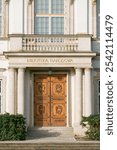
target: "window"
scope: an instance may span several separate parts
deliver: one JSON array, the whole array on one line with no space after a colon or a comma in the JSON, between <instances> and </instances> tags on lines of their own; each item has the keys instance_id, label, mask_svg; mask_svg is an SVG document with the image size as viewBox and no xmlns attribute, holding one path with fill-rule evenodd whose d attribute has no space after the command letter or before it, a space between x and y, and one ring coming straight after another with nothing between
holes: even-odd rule
<instances>
[{"instance_id":1,"label":"window","mask_svg":"<svg viewBox=\"0 0 117 150\"><path fill-rule=\"evenodd\" d=\"M100 0L99 0L95 3L97 3L96 8L97 6L96 11L96 13L97 17L96 15L97 19L97 36L99 39L100 35Z\"/></svg>"},{"instance_id":2,"label":"window","mask_svg":"<svg viewBox=\"0 0 117 150\"><path fill-rule=\"evenodd\" d=\"M2 0L0 0L0 37L2 34Z\"/></svg>"},{"instance_id":3,"label":"window","mask_svg":"<svg viewBox=\"0 0 117 150\"><path fill-rule=\"evenodd\" d=\"M2 80L0 80L0 114L2 111Z\"/></svg>"},{"instance_id":4,"label":"window","mask_svg":"<svg viewBox=\"0 0 117 150\"><path fill-rule=\"evenodd\" d=\"M95 107L95 113L98 114L100 113L100 81L101 80L97 79L95 81L95 101L94 106L95 104L94 109Z\"/></svg>"},{"instance_id":5,"label":"window","mask_svg":"<svg viewBox=\"0 0 117 150\"><path fill-rule=\"evenodd\" d=\"M64 34L64 0L35 0L35 23L34 27L35 31L34 30L35 34Z\"/></svg>"}]
</instances>

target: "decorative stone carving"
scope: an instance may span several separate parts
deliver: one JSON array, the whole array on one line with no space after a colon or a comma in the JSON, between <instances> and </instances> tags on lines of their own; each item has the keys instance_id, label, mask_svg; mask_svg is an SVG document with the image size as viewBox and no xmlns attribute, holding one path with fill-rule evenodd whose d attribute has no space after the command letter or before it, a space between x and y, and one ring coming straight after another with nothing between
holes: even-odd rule
<instances>
[{"instance_id":1,"label":"decorative stone carving","mask_svg":"<svg viewBox=\"0 0 117 150\"><path fill-rule=\"evenodd\" d=\"M9 3L10 0L4 0L5 3Z\"/></svg>"},{"instance_id":2,"label":"decorative stone carving","mask_svg":"<svg viewBox=\"0 0 117 150\"><path fill-rule=\"evenodd\" d=\"M74 0L70 0L70 4L73 4L74 2Z\"/></svg>"},{"instance_id":3,"label":"decorative stone carving","mask_svg":"<svg viewBox=\"0 0 117 150\"><path fill-rule=\"evenodd\" d=\"M96 0L92 0L94 5L95 3L96 5Z\"/></svg>"},{"instance_id":4,"label":"decorative stone carving","mask_svg":"<svg viewBox=\"0 0 117 150\"><path fill-rule=\"evenodd\" d=\"M38 52L36 51L40 52L43 51L47 52L51 51L55 52L59 51L60 52L78 51L78 36L76 35L72 36L72 35L65 36L67 35L52 36L48 35L49 36L43 36L39 37L38 35L38 37L36 36L23 37L22 41L22 45L23 51L31 51L29 52L33 51ZM14 44L13 45L14 47Z\"/></svg>"},{"instance_id":5,"label":"decorative stone carving","mask_svg":"<svg viewBox=\"0 0 117 150\"><path fill-rule=\"evenodd\" d=\"M33 0L28 0L28 4L32 4Z\"/></svg>"}]
</instances>

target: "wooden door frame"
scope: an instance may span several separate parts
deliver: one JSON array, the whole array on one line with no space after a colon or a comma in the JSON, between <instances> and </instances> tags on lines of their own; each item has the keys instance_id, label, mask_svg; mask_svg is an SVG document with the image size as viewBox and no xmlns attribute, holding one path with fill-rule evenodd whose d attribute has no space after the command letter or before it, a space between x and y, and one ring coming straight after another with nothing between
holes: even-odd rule
<instances>
[{"instance_id":1,"label":"wooden door frame","mask_svg":"<svg viewBox=\"0 0 117 150\"><path fill-rule=\"evenodd\" d=\"M69 71L56 71L52 70L52 74L59 74L57 75L61 74L65 74L66 76L67 83L66 84L67 87L66 88L67 91L65 92L67 93L66 102L67 103L66 106L66 119L67 117L66 121L66 125L67 123L66 127L69 127L70 125L69 121L70 122L71 122L70 113L72 113L72 111L68 111L72 109L69 102L70 100L68 96L69 95L68 91L69 93L68 89L69 81ZM49 74L49 71L40 71L42 70L36 72L32 72L31 77L32 81L31 88L32 93L31 104L31 115L32 113L31 117L32 115L31 120L31 126L34 127L34 75L37 74L41 74L39 75L44 74Z\"/></svg>"}]
</instances>

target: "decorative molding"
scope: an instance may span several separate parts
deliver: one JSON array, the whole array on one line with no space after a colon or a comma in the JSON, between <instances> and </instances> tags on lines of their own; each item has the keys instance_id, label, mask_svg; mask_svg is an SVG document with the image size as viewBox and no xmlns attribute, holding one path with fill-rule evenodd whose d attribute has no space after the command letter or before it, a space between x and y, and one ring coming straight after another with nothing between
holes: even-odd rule
<instances>
[{"instance_id":1,"label":"decorative molding","mask_svg":"<svg viewBox=\"0 0 117 150\"><path fill-rule=\"evenodd\" d=\"M28 4L33 4L31 3L35 0L28 0Z\"/></svg>"},{"instance_id":2,"label":"decorative molding","mask_svg":"<svg viewBox=\"0 0 117 150\"><path fill-rule=\"evenodd\" d=\"M73 4L74 2L74 0L70 0L70 4Z\"/></svg>"},{"instance_id":3,"label":"decorative molding","mask_svg":"<svg viewBox=\"0 0 117 150\"><path fill-rule=\"evenodd\" d=\"M93 4L96 4L96 0L92 0Z\"/></svg>"},{"instance_id":4,"label":"decorative molding","mask_svg":"<svg viewBox=\"0 0 117 150\"><path fill-rule=\"evenodd\" d=\"M5 3L9 3L10 0L4 0Z\"/></svg>"}]
</instances>

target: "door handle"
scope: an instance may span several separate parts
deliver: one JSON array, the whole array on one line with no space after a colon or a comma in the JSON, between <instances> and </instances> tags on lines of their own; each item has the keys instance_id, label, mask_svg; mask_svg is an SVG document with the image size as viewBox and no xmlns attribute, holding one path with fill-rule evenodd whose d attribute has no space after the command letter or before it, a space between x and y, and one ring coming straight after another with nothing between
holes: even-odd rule
<instances>
[{"instance_id":1,"label":"door handle","mask_svg":"<svg viewBox=\"0 0 117 150\"><path fill-rule=\"evenodd\" d=\"M53 100L53 96L51 96L51 102Z\"/></svg>"}]
</instances>

